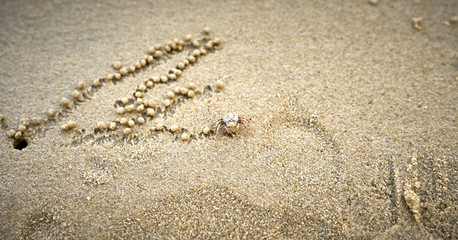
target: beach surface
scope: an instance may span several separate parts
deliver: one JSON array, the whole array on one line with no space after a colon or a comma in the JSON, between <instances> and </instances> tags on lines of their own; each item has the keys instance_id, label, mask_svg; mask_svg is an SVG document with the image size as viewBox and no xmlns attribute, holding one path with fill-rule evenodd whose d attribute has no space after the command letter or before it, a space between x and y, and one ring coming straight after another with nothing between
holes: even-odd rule
<instances>
[{"instance_id":1,"label":"beach surface","mask_svg":"<svg viewBox=\"0 0 458 240\"><path fill-rule=\"evenodd\" d=\"M308 1L30 1L4 1L0 9L0 238L69 239L174 239L458 239L458 124L458 1L396 1L390 0ZM244 118L235 134L228 134L227 125L219 120L230 113Z\"/></svg>"}]
</instances>

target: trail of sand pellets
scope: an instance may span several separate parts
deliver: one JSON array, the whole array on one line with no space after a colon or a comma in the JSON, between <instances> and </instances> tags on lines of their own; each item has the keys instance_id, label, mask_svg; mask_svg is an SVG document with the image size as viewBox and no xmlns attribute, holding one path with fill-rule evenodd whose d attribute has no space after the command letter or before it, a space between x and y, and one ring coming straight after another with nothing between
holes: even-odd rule
<instances>
[{"instance_id":1,"label":"trail of sand pellets","mask_svg":"<svg viewBox=\"0 0 458 240\"><path fill-rule=\"evenodd\" d=\"M139 127L149 121L162 118L168 114L173 114L172 108L181 102L187 101L194 98L199 98L207 91L224 88L224 82L219 80L214 83L203 86L196 86L195 82L182 83L182 87L176 87L167 91L166 98L159 101L146 98L146 93L156 86L163 84L168 86L170 82L177 81L181 78L187 69L199 63L200 59L208 54L213 53L222 47L221 40L213 35L209 28L205 28L202 34L194 38L190 33L182 39L173 39L164 44L158 44L148 49L147 54L133 63L125 65L118 61L113 64L114 72L108 74L104 77L96 78L91 82L79 81L71 97L62 97L58 107L51 108L47 111L46 116L26 118L20 120L18 128L9 130L7 135L12 139L14 148L21 149L27 146L27 140L36 136L40 132L49 130L48 125L60 125L61 133L73 133L74 137L71 145L77 145L92 139L97 135L103 135L97 139L126 139L137 138L136 131L144 131L146 129ZM176 54L181 52L187 53L185 59L178 60L174 67L160 75L145 79L138 85L134 83L131 94L115 101L113 110L120 117L113 119L106 119L93 123L94 130L87 132L83 129L79 130L78 122L70 119L64 122L63 118L68 117L70 113L74 113L83 102L91 101L98 91L102 90L104 85L115 84L124 80L129 76L137 78L136 74L145 71L151 70L161 65L161 59L170 59L175 60ZM148 130L158 133L167 131L177 135L176 139L180 139L185 142L202 133L209 134L209 130L198 133L191 133L184 127L176 125L168 126L159 121L154 127Z\"/></svg>"}]
</instances>

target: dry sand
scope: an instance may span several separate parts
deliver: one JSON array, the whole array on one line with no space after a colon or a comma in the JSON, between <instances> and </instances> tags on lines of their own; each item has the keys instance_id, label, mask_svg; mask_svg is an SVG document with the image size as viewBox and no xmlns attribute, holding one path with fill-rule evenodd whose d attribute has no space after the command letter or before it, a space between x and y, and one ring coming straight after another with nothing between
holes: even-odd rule
<instances>
[{"instance_id":1,"label":"dry sand","mask_svg":"<svg viewBox=\"0 0 458 240\"><path fill-rule=\"evenodd\" d=\"M5 1L0 6L0 114L2 118L0 144L0 238L125 238L338 239L458 239L457 183L458 23L451 20L458 12L458 1L404 1L380 0L376 5L365 1L318 1L311 1L21 1ZM112 131L97 131L97 122L121 120L114 110L122 97L132 97L135 89L147 79L165 74L193 51L188 45L182 52L169 54L115 83L103 79L115 71L112 64L119 61L127 67L141 59L150 47L192 34L194 39L201 38L204 27L211 28L210 39L220 38L222 43L185 69L177 81L154 85L143 97L157 101L156 116L142 125L136 124L131 135L123 136L123 125ZM232 137L222 132L203 135L202 129L230 111L250 118L248 125ZM186 87L190 81L197 85L195 98L176 96L172 106L164 110L163 101L175 87ZM18 131L22 118L42 117L45 121L37 126L30 125L18 140L7 137L10 130ZM71 102L71 108L64 110L59 103L63 97L72 100L72 94L81 80L86 84L84 102ZM60 126L71 120L77 124L74 130L62 131ZM58 117L49 121L45 111L57 109ZM161 132L152 130L157 123L164 123L167 128ZM103 86L91 88L92 80L100 78ZM179 138L183 132L190 134L190 141L184 142ZM168 131L172 124L181 128L176 134ZM216 89L217 79L225 83L224 89ZM137 112L126 114L126 118L139 117ZM21 141L26 141L28 146L18 151ZM414 24L413 17L422 21Z\"/></svg>"}]
</instances>

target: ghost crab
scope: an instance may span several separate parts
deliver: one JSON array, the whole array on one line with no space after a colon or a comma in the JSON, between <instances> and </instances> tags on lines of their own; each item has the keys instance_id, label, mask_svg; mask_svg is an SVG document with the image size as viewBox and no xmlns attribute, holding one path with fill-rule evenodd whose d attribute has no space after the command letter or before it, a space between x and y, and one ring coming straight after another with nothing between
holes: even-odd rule
<instances>
[{"instance_id":1,"label":"ghost crab","mask_svg":"<svg viewBox=\"0 0 458 240\"><path fill-rule=\"evenodd\" d=\"M229 113L224 116L216 121L216 132L217 134L221 127L222 128L226 131L226 133L232 136L238 132L240 127L240 124L243 124L246 128L246 124L249 120L245 117L233 113Z\"/></svg>"}]
</instances>

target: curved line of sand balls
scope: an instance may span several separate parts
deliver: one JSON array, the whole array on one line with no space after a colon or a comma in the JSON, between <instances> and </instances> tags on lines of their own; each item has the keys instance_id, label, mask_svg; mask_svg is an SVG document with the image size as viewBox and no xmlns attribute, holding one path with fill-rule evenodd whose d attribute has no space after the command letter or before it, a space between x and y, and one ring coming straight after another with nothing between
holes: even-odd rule
<instances>
[{"instance_id":1,"label":"curved line of sand balls","mask_svg":"<svg viewBox=\"0 0 458 240\"><path fill-rule=\"evenodd\" d=\"M104 78L100 78L93 80L90 88L84 91L85 85L83 81L78 82L77 89L73 93L73 103L81 102L86 99L90 99L90 95L93 91L101 86L104 81L120 80L125 76L138 70L154 63L154 58L158 59L164 55L176 50L182 51L185 45L184 41L175 39L173 42L169 41L164 48L165 52L161 51L163 47L159 44L149 49L150 55L146 55L139 61L129 67L129 72L126 68L122 68L120 62L115 62L113 67L119 70L117 73L109 74ZM68 110L71 109L71 101L64 97L59 101L63 109L59 112L54 109L49 109L47 112L48 119L40 117L34 117L30 119L26 118L21 119L17 130L12 129L8 131L8 137L13 138L18 140L24 138L27 130L32 126L38 126L49 121L56 120L59 115ZM192 41L192 35L188 34L185 38L185 40L195 47L200 47L200 41L204 40L209 38L204 37L200 40L196 40ZM220 40L217 38L214 40L208 40L205 44L206 49L212 49L220 44ZM74 129L76 128L76 123L71 120L61 126L63 131ZM209 28L205 28L203 32L206 36L210 34ZM173 74L178 75L180 74L177 70L168 76L173 80ZM200 52L200 54L206 54L205 50ZM193 58L186 59L192 63ZM1 122L4 123L4 117L1 117ZM195 50L193 53L194 57L197 53ZM147 86L151 86L151 83L147 82ZM36 133L33 129L31 134ZM109 125L113 128L113 123ZM98 123L102 128L104 126ZM178 63L178 67L182 66Z\"/></svg>"}]
</instances>

